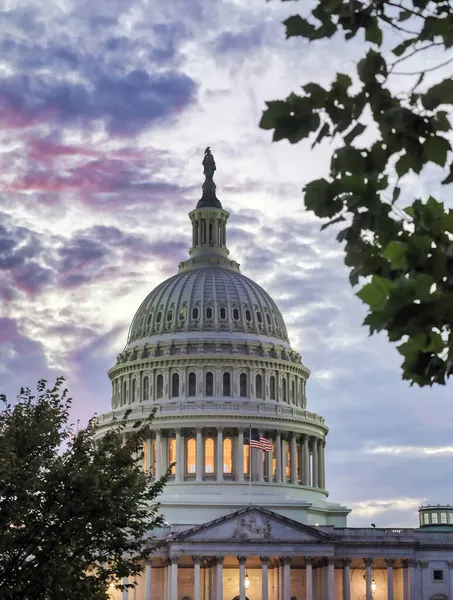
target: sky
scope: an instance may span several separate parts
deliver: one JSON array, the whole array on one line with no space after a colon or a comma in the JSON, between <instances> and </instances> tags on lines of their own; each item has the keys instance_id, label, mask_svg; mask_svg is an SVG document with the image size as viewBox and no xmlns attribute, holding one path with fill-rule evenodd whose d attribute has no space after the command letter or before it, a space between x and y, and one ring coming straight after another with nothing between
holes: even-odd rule
<instances>
[{"instance_id":1,"label":"sky","mask_svg":"<svg viewBox=\"0 0 453 600\"><path fill-rule=\"evenodd\" d=\"M216 180L218 196L229 213L228 246L243 273L258 282L273 296L285 318L292 344L312 372L307 387L308 409L324 416L330 428L326 446L327 484L331 500L351 507L350 526L417 527L417 507L427 503L453 503L453 409L451 386L420 390L401 381L400 356L384 335L370 337L361 324L367 312L349 285L342 249L332 229L320 232L320 222L304 210L302 185L327 174L332 147L329 142L311 150L310 143L271 143L271 134L257 127L267 100L281 99L310 81L328 84L338 71L353 73L356 58L364 52L363 40L345 43L339 38L310 44L302 40L285 40L283 19L307 4L258 0L168 0L54 0L38 1L2 0L0 10L0 391L13 400L22 385L33 387L42 376L50 382L63 373L74 401L72 418L85 424L90 416L110 410L110 385L107 372L125 345L129 324L142 300L160 281L174 274L190 248L191 228L187 215L201 195L203 149L210 145L217 163ZM405 178L402 197L438 192L438 171L424 172L421 181Z\"/></svg>"}]
</instances>

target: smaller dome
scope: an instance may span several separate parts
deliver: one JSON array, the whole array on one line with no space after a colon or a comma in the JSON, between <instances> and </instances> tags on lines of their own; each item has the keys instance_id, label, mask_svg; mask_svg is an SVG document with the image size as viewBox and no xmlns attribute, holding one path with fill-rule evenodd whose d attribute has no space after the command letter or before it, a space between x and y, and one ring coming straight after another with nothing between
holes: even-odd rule
<instances>
[{"instance_id":1,"label":"smaller dome","mask_svg":"<svg viewBox=\"0 0 453 600\"><path fill-rule=\"evenodd\" d=\"M419 513L420 529L426 530L447 531L453 531L453 506L447 505L428 505L419 507Z\"/></svg>"}]
</instances>

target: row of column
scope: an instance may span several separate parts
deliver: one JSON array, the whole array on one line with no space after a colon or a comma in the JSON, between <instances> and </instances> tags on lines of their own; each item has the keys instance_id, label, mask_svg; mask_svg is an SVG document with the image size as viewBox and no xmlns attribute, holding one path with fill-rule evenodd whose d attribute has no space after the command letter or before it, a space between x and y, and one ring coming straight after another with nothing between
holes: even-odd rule
<instances>
[{"instance_id":1,"label":"row of column","mask_svg":"<svg viewBox=\"0 0 453 600\"><path fill-rule=\"evenodd\" d=\"M291 557L284 557L270 561L269 557L260 557L261 563L261 600L290 600L290 589ZM305 557L306 573L305 600L335 600L335 558L323 559L313 571L314 559L309 557ZM167 576L164 581L163 600L178 600L178 557L171 557L168 561ZM209 567L213 567L211 584L214 592L211 596L212 600L223 600L223 568L224 556L213 558L209 563ZM415 572L416 562L411 560L403 560L403 594L404 600L415 600ZM193 600L201 600L201 556L193 556ZM343 559L343 600L351 600L351 559ZM366 589L365 596L366 600L373 600L373 560L365 557L365 579ZM238 556L239 570L239 600L246 600L246 556ZM394 600L394 579L393 575L394 559L386 559L387 581L387 600ZM151 600L152 580L153 582L151 563L147 563L145 569L145 589L144 600ZM269 576L273 577L271 599L269 592ZM128 592L126 589L123 593L123 600L128 600ZM269 572L270 563L273 568ZM128 583L126 578L123 583Z\"/></svg>"},{"instance_id":2,"label":"row of column","mask_svg":"<svg viewBox=\"0 0 453 600\"><path fill-rule=\"evenodd\" d=\"M325 441L320 438L307 435L299 436L295 433L290 434L288 440L282 438L281 432L277 431L273 440L274 449L263 456L261 450L252 455L252 481L264 482L264 461L267 461L266 469L268 482L298 484L325 489ZM156 478L161 477L169 464L168 455L168 432L164 438L162 430L156 429L153 441L149 437L145 443L145 469L150 470L153 462L155 462ZM194 438L193 434L187 435L178 427L174 432L176 451L176 463L174 481L182 482L188 474L186 444L187 440ZM237 436L232 438L234 442L234 450L232 476L237 482L244 482L246 478L244 467L244 455L245 429L237 429ZM217 428L215 437L210 435L215 441L215 481L224 481L224 429ZM195 436L196 444L196 458L195 481L203 481L205 473L204 443L206 439L201 428L197 428ZM289 478L287 471L288 447L289 449ZM155 439L155 458L151 456ZM254 454L258 459L253 460Z\"/></svg>"}]
</instances>

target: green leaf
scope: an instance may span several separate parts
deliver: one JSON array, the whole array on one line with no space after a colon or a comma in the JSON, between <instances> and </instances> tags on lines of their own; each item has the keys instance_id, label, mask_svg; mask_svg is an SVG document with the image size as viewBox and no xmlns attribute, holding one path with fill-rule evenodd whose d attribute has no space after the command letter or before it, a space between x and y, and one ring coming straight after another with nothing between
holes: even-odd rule
<instances>
[{"instance_id":1,"label":"green leaf","mask_svg":"<svg viewBox=\"0 0 453 600\"><path fill-rule=\"evenodd\" d=\"M374 17L369 25L367 26L365 36L366 41L373 43L381 47L383 37L381 28L379 26L377 18Z\"/></svg>"},{"instance_id":2,"label":"green leaf","mask_svg":"<svg viewBox=\"0 0 453 600\"><path fill-rule=\"evenodd\" d=\"M412 15L411 11L403 10L399 13L398 22L403 22L410 18Z\"/></svg>"},{"instance_id":3,"label":"green leaf","mask_svg":"<svg viewBox=\"0 0 453 600\"><path fill-rule=\"evenodd\" d=\"M450 165L450 170L449 175L441 182L444 186L445 185L453 183L453 161Z\"/></svg>"},{"instance_id":4,"label":"green leaf","mask_svg":"<svg viewBox=\"0 0 453 600\"><path fill-rule=\"evenodd\" d=\"M290 17L283 22L286 27L286 34L287 38L295 36L299 36L311 39L316 31L315 27L306 20L299 15L295 15Z\"/></svg>"},{"instance_id":5,"label":"green leaf","mask_svg":"<svg viewBox=\"0 0 453 600\"><path fill-rule=\"evenodd\" d=\"M441 82L431 87L422 97L422 102L424 107L429 110L433 110L442 104L453 104L453 79L446 79Z\"/></svg>"},{"instance_id":6,"label":"green leaf","mask_svg":"<svg viewBox=\"0 0 453 600\"><path fill-rule=\"evenodd\" d=\"M393 241L388 244L383 253L383 256L390 262L392 269L407 269L407 246L405 243L398 241Z\"/></svg>"},{"instance_id":7,"label":"green leaf","mask_svg":"<svg viewBox=\"0 0 453 600\"><path fill-rule=\"evenodd\" d=\"M398 57L402 55L417 39L418 38L411 38L405 40L393 49L392 52L394 55Z\"/></svg>"},{"instance_id":8,"label":"green leaf","mask_svg":"<svg viewBox=\"0 0 453 600\"><path fill-rule=\"evenodd\" d=\"M412 159L407 153L401 156L396 164L395 168L399 178L400 178L407 173L408 173L412 165Z\"/></svg>"},{"instance_id":9,"label":"green leaf","mask_svg":"<svg viewBox=\"0 0 453 600\"><path fill-rule=\"evenodd\" d=\"M376 311L382 310L386 304L391 290L394 284L389 280L375 275L372 279L371 283L366 284L359 292L355 293L364 303L369 305L371 310Z\"/></svg>"},{"instance_id":10,"label":"green leaf","mask_svg":"<svg viewBox=\"0 0 453 600\"><path fill-rule=\"evenodd\" d=\"M357 123L349 133L343 138L345 143L348 145L357 137L363 133L366 129L366 126L360 123Z\"/></svg>"},{"instance_id":11,"label":"green leaf","mask_svg":"<svg viewBox=\"0 0 453 600\"><path fill-rule=\"evenodd\" d=\"M395 186L395 187L392 194L392 204L393 204L397 201L399 197L401 192L401 188L397 186Z\"/></svg>"},{"instance_id":12,"label":"green leaf","mask_svg":"<svg viewBox=\"0 0 453 600\"><path fill-rule=\"evenodd\" d=\"M327 123L324 123L317 135L311 146L311 148L312 148L322 141L323 137L330 136L330 124L326 122Z\"/></svg>"},{"instance_id":13,"label":"green leaf","mask_svg":"<svg viewBox=\"0 0 453 600\"><path fill-rule=\"evenodd\" d=\"M426 161L430 161L435 163L443 167L446 163L448 151L451 151L451 146L448 140L441 136L432 136L428 137L423 146L424 154Z\"/></svg>"}]
</instances>

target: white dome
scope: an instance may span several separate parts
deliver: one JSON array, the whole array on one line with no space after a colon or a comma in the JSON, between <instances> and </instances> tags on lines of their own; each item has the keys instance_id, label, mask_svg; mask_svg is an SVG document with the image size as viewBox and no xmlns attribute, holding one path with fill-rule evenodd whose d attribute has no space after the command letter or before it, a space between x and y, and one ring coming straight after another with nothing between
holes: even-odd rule
<instances>
[{"instance_id":1,"label":"white dome","mask_svg":"<svg viewBox=\"0 0 453 600\"><path fill-rule=\"evenodd\" d=\"M230 332L255 336L259 335L289 343L285 323L277 306L268 293L252 280L234 270L217 266L207 266L181 272L160 284L148 295L138 310L132 322L127 343L135 345L140 341L178 332Z\"/></svg>"}]
</instances>

